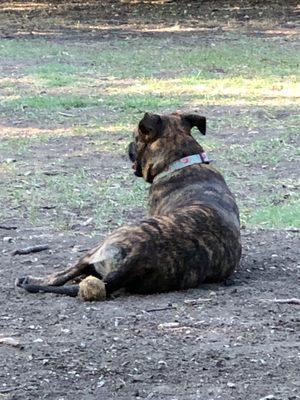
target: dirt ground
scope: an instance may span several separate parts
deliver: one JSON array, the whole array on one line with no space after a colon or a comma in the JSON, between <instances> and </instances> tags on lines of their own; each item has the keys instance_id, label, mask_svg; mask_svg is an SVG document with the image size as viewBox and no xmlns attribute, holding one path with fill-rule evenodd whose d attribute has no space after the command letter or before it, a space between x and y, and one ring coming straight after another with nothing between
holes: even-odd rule
<instances>
[{"instance_id":1,"label":"dirt ground","mask_svg":"<svg viewBox=\"0 0 300 400\"><path fill-rule=\"evenodd\" d=\"M241 30L252 35L273 35L292 36L296 34L295 29L299 26L298 22L299 10L297 0L230 0L226 1L218 0L198 0L191 1L173 0L109 0L99 1L93 0L63 1L1 1L2 11L0 15L1 27L0 38L48 38L55 41L73 40L77 41L88 40L108 40L114 38L125 38L129 36L147 36L166 37L170 34L188 38L193 34L198 34L203 40L206 35L212 35L217 31Z\"/></svg>"},{"instance_id":2,"label":"dirt ground","mask_svg":"<svg viewBox=\"0 0 300 400\"><path fill-rule=\"evenodd\" d=\"M0 222L1 280L0 305L0 399L99 399L130 399L211 400L215 399L266 400L300 400L299 357L299 305L275 303L274 299L299 298L299 259L299 232L295 230L242 230L243 254L240 268L225 285L205 285L195 290L149 296L118 296L110 301L86 304L74 299L45 294L36 296L14 289L15 277L25 274L42 275L71 263L83 252L105 236L105 230L95 229L97 236L92 238L89 234L90 226L82 224L76 227L72 233L49 228L53 210L46 208L40 224L33 226L8 205L4 205L8 211L8 218ZM35 7L24 14L16 1L14 9L9 8L9 2L4 2L1 20L6 21L1 32L2 38L47 36L59 41L72 40L76 31L76 40L108 40L116 35L153 35L172 34L153 29L163 23L170 26L176 21L188 27L183 35L188 38L189 30L196 26L200 35L209 35L212 29L227 29L229 12L232 25L240 26L246 34L294 37L296 20L295 9L296 2L271 2L216 2L203 1L199 7L200 2L166 2L159 8L157 2L143 2L134 6L128 2L106 2L51 2L38 2ZM30 164L32 157L44 163L45 170L51 171L53 159L66 154L66 139L69 153L84 146L91 138L53 138L45 144L37 143L29 148L26 157L21 160L25 166ZM94 154L88 158L68 156L69 173L83 165L94 171L95 179L111 174L110 166L105 168L107 155ZM37 244L49 244L49 250L29 255L12 255L15 249L32 245ZM115 155L113 168L125 168L128 164L125 157ZM126 221L131 222L143 213L140 209L124 215ZM1 345L2 337L11 337L16 341L10 345ZM81 28L73 26L81 10L83 17ZM105 26L101 31L94 28L102 19ZM267 14L269 18L269 25L264 22Z\"/></svg>"}]
</instances>

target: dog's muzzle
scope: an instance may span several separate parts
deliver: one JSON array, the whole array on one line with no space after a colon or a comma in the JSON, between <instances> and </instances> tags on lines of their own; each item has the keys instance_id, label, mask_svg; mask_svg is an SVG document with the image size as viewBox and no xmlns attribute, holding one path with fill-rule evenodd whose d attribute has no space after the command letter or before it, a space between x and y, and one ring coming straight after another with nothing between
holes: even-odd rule
<instances>
[{"instance_id":1,"label":"dog's muzzle","mask_svg":"<svg viewBox=\"0 0 300 400\"><path fill-rule=\"evenodd\" d=\"M128 150L128 154L130 159L132 163L132 169L134 170L134 174L138 177L142 177L142 170L139 160L138 162L137 151L137 147L135 143L133 142L132 141L129 145Z\"/></svg>"}]
</instances>

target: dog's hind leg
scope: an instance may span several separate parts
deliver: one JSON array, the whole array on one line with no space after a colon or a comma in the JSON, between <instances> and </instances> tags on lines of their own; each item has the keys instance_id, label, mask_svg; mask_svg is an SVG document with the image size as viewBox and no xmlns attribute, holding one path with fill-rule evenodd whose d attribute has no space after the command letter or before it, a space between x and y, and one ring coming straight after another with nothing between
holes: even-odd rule
<instances>
[{"instance_id":1,"label":"dog's hind leg","mask_svg":"<svg viewBox=\"0 0 300 400\"><path fill-rule=\"evenodd\" d=\"M52 274L42 278L29 276L17 278L15 284L29 292L34 293L43 292L60 294L74 297L78 296L85 300L98 300L106 298L106 294L105 285L101 279L117 269L122 258L122 249L109 243L105 243L94 248L87 252L84 256L80 258L76 264L71 267L57 273ZM62 286L69 281L76 279L79 278L79 285L70 285Z\"/></svg>"},{"instance_id":2,"label":"dog's hind leg","mask_svg":"<svg viewBox=\"0 0 300 400\"><path fill-rule=\"evenodd\" d=\"M99 276L95 270L93 265L90 260L95 251L97 251L98 247L92 249L86 254L82 257L71 267L57 273L51 274L45 277L34 277L30 276L22 277L17 278L15 282L16 286L22 287L26 284L27 285L52 286L61 286L69 281L78 277L82 275L94 275Z\"/></svg>"}]
</instances>

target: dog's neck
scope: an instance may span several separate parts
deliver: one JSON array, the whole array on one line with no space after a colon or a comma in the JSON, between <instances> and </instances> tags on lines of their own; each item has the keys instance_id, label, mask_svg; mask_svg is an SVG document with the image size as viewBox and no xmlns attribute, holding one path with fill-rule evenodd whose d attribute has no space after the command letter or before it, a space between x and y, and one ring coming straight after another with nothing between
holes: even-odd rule
<instances>
[{"instance_id":1,"label":"dog's neck","mask_svg":"<svg viewBox=\"0 0 300 400\"><path fill-rule=\"evenodd\" d=\"M203 152L185 157L182 158L173 162L168 166L160 173L155 176L153 180L153 183L155 183L162 178L172 173L173 172L192 165L197 164L209 164L210 162L206 153L207 152Z\"/></svg>"}]
</instances>

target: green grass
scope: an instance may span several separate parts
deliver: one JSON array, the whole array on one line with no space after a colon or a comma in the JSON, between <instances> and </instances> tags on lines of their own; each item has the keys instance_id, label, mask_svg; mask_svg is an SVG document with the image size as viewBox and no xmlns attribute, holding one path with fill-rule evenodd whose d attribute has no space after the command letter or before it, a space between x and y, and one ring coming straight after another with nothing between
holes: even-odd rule
<instances>
[{"instance_id":1,"label":"green grass","mask_svg":"<svg viewBox=\"0 0 300 400\"><path fill-rule=\"evenodd\" d=\"M295 200L287 202L287 204L278 204L280 205L269 204L258 209L252 211L247 220L247 224L252 227L273 228L300 228L300 199Z\"/></svg>"},{"instance_id":2,"label":"green grass","mask_svg":"<svg viewBox=\"0 0 300 400\"><path fill-rule=\"evenodd\" d=\"M0 151L4 154L11 156L25 153L30 145L34 142L39 142L38 138L33 139L25 138L21 138L15 137L17 138L12 138L0 141Z\"/></svg>"},{"instance_id":3,"label":"green grass","mask_svg":"<svg viewBox=\"0 0 300 400\"><path fill-rule=\"evenodd\" d=\"M99 104L99 100L95 97L90 96L79 96L71 94L69 95L52 96L43 94L39 95L29 96L28 97L19 95L16 99L10 100L12 101L3 102L3 105L10 107L14 109L19 108L24 108L40 110L44 109L49 111L64 110L68 110L74 108L83 108Z\"/></svg>"},{"instance_id":4,"label":"green grass","mask_svg":"<svg viewBox=\"0 0 300 400\"><path fill-rule=\"evenodd\" d=\"M21 177L22 185L15 185L7 190L6 195L1 197L3 201L9 202L12 207L18 207L19 216L27 219L33 224L38 224L46 212L51 213L52 226L62 229L72 229L73 225L79 224L92 215L96 227L105 228L109 225L118 226L123 223L126 212L132 209L132 205L143 207L146 198L147 186L143 181L129 178L127 173L118 172L106 179L96 181L83 167L69 175L61 174L50 176L37 172ZM48 207L50 211L45 211L43 207Z\"/></svg>"},{"instance_id":5,"label":"green grass","mask_svg":"<svg viewBox=\"0 0 300 400\"><path fill-rule=\"evenodd\" d=\"M64 47L64 46L51 43L44 41L34 41L34 42L23 40L6 40L1 41L0 48L0 58L15 62L28 61L33 63L37 62L45 61L56 58L63 59L67 58L67 52Z\"/></svg>"},{"instance_id":6,"label":"green grass","mask_svg":"<svg viewBox=\"0 0 300 400\"><path fill-rule=\"evenodd\" d=\"M79 219L94 215L99 228L107 224L114 226L122 223L128 210L145 204L145 185L139 180L132 180L130 173L122 171L99 181L94 179L88 165L74 174L46 176L36 171L27 176L23 175L24 162L20 162L22 158L40 151L41 144L50 147L54 136L64 137L65 144L71 136L92 137L92 143L69 153L69 157L108 153L118 156L125 154L132 130L144 112L172 112L179 109L196 111L209 116L207 137L193 133L224 173L239 202L242 222L251 227L259 226L279 228L294 227L299 219L299 198L294 189L287 190L282 186L290 178L295 186L296 170L291 167L299 154L296 145L300 119L298 115L299 93L299 58L291 44L228 34L225 41L216 39L214 43L182 44L171 39L143 39L83 44L76 43L56 44L41 40L3 40L0 45L0 58L14 73L7 74L1 82L0 116L5 120L3 127L16 136L0 141L1 159L18 157L18 161L12 165L0 164L1 171L7 183L0 195L1 201L13 205L35 224L43 219L43 205L47 200L56 207L49 217L54 225L68 229ZM58 153L55 162L60 168L63 164L62 153ZM36 135L26 137L31 127L35 128ZM38 165L42 170L51 161L45 160L45 165Z\"/></svg>"},{"instance_id":7,"label":"green grass","mask_svg":"<svg viewBox=\"0 0 300 400\"><path fill-rule=\"evenodd\" d=\"M296 157L300 155L299 150L292 144L287 143L284 139L276 137L275 138L265 139L258 139L251 142L247 146L238 144L231 145L229 149L224 152L224 156L234 162L238 162L243 164L268 165L272 166L285 158L291 162L296 161Z\"/></svg>"},{"instance_id":8,"label":"green grass","mask_svg":"<svg viewBox=\"0 0 300 400\"><path fill-rule=\"evenodd\" d=\"M299 90L298 80L299 72L299 60L295 51L287 46L278 49L278 45L254 38L250 39L241 38L237 41L218 43L214 46L193 46L189 49L180 45L175 46L170 42L147 39L147 47L142 39L133 43L115 42L112 46L105 43L83 47L75 44L68 46L67 52L63 45L51 45L42 41L36 41L33 46L31 41L4 41L0 48L0 57L5 57L12 61L21 63L20 72L24 74L21 79L23 86L18 85L18 79L12 87L12 82L7 82L5 87L16 88L2 101L7 113L19 106L39 109L60 110L79 107L83 108L98 104L97 100L105 102L110 107L120 109L124 112L131 108L184 106L188 104L219 105L261 104L290 106L296 101ZM43 89L66 88L57 92L53 90L47 95L36 94ZM78 94L70 93L70 86Z\"/></svg>"},{"instance_id":9,"label":"green grass","mask_svg":"<svg viewBox=\"0 0 300 400\"><path fill-rule=\"evenodd\" d=\"M69 44L67 48L63 45L53 44L39 40L35 41L15 40L2 41L0 48L0 57L17 61L32 61L36 60L44 64L64 63L83 65L91 71L110 76L116 76L122 78L132 77L136 78L149 77L156 73L161 74L165 72L183 76L188 72L193 75L211 77L220 74L220 69L232 76L246 76L250 77L260 75L267 77L293 75L299 68L299 58L294 49L289 46L280 47L275 43L257 38L236 37L232 36L228 40L218 42L213 46L200 44L196 47L193 42L189 49L187 45L174 44L171 39L161 40L153 39L129 41L116 41L108 44L103 42L84 46L76 44Z\"/></svg>"},{"instance_id":10,"label":"green grass","mask_svg":"<svg viewBox=\"0 0 300 400\"><path fill-rule=\"evenodd\" d=\"M299 59L294 51L287 46L279 52L276 44L253 38L249 39L239 37L239 41L227 42L221 41L214 46L204 45L197 46L193 45L189 48L185 45L174 45L171 40L162 41L147 39L147 47L143 41L135 41L133 47L131 42L115 42L113 49L105 48L101 51L91 51L92 47L86 50L86 60L92 62L96 71L98 66L102 66L113 75L121 77L140 77L151 76L155 73L172 72L179 70L179 76L186 75L186 71L193 75L209 77L217 76L220 72L214 69L221 69L231 76L251 76L259 74L266 76L280 76L293 74L299 66ZM117 68L118 64L122 64L123 68Z\"/></svg>"},{"instance_id":11,"label":"green grass","mask_svg":"<svg viewBox=\"0 0 300 400\"><path fill-rule=\"evenodd\" d=\"M68 87L75 87L79 85L87 86L91 81L92 83L91 79L84 75L88 73L88 68L82 66L65 62L60 63L54 62L56 63L49 63L38 65L35 67L28 67L26 71L31 79L37 86L45 88Z\"/></svg>"}]
</instances>

